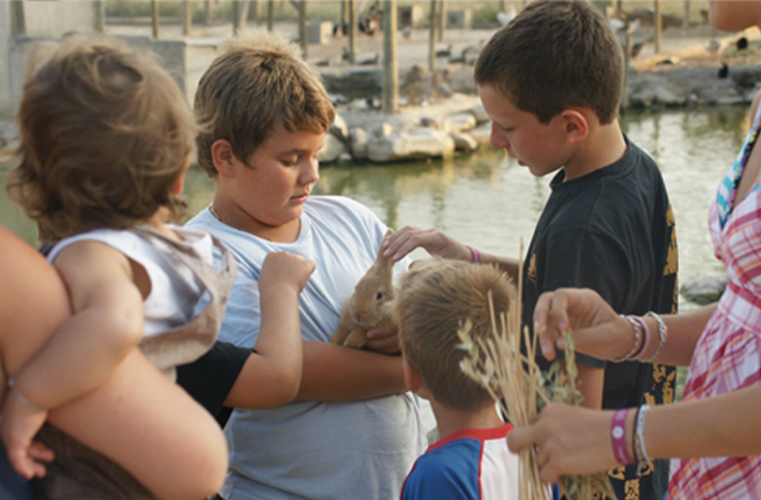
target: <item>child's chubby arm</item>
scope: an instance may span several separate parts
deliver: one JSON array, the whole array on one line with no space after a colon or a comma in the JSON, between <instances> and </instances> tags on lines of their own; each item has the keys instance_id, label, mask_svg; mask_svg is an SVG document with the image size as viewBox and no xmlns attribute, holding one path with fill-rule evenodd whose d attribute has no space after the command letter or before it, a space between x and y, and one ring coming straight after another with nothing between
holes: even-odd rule
<instances>
[{"instance_id":1,"label":"child's chubby arm","mask_svg":"<svg viewBox=\"0 0 761 500\"><path fill-rule=\"evenodd\" d=\"M273 408L292 402L298 393L302 375L303 357L298 298L315 268L315 263L287 252L272 252L267 255L263 264L259 280L261 319L260 333L254 348L255 352L249 357L225 401L225 406L243 408Z\"/></svg>"},{"instance_id":2,"label":"child's chubby arm","mask_svg":"<svg viewBox=\"0 0 761 500\"><path fill-rule=\"evenodd\" d=\"M140 341L143 327L142 295L133 282L130 262L121 253L102 243L90 242L78 242L64 249L56 260L55 265L68 289L73 316L63 324L47 343L16 376L13 388L6 399L0 423L0 436L5 444L12 464L24 476L31 477L42 472L29 453L31 440L44 422L47 413L44 409L55 408L84 394L101 384Z\"/></svg>"}]
</instances>

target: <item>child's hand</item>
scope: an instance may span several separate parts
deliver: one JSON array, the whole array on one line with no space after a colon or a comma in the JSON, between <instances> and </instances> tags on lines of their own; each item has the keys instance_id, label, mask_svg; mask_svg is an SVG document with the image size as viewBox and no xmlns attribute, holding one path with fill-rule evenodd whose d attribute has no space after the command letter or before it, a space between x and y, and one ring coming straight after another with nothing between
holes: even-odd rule
<instances>
[{"instance_id":1,"label":"child's hand","mask_svg":"<svg viewBox=\"0 0 761 500\"><path fill-rule=\"evenodd\" d=\"M406 226L383 240L381 244L383 255L395 261L399 261L415 249L420 247L426 250L429 254L447 259L471 261L472 256L468 248L439 230L435 229L423 229L410 226Z\"/></svg>"},{"instance_id":2,"label":"child's hand","mask_svg":"<svg viewBox=\"0 0 761 500\"><path fill-rule=\"evenodd\" d=\"M368 330L366 334L368 341L364 347L372 351L384 354L395 355L400 353L399 339L398 334L398 329L395 325L387 328L380 328Z\"/></svg>"},{"instance_id":3,"label":"child's hand","mask_svg":"<svg viewBox=\"0 0 761 500\"><path fill-rule=\"evenodd\" d=\"M49 462L53 460L53 453L42 445L31 441L47 419L48 412L44 410L36 410L24 403L10 388L6 394L6 400L0 421L0 436L6 448L10 462L16 471L27 479L44 476L46 471L43 462Z\"/></svg>"},{"instance_id":4,"label":"child's hand","mask_svg":"<svg viewBox=\"0 0 761 500\"><path fill-rule=\"evenodd\" d=\"M260 288L267 288L277 284L283 284L292 285L298 294L302 291L316 266L314 262L293 254L286 252L270 252L266 257L263 264L259 279L259 284Z\"/></svg>"}]
</instances>

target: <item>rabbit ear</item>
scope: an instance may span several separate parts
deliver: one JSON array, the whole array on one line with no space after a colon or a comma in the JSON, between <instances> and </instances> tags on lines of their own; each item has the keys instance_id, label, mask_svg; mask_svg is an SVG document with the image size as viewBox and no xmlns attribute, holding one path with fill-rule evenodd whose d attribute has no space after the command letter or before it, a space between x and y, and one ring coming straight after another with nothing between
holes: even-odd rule
<instances>
[{"instance_id":1,"label":"rabbit ear","mask_svg":"<svg viewBox=\"0 0 761 500\"><path fill-rule=\"evenodd\" d=\"M393 268L394 263L391 259L384 256L383 251L382 244L379 248L378 253L376 257L376 264L381 267L390 269ZM382 240L382 242L392 234L394 233L393 229L388 228Z\"/></svg>"}]
</instances>

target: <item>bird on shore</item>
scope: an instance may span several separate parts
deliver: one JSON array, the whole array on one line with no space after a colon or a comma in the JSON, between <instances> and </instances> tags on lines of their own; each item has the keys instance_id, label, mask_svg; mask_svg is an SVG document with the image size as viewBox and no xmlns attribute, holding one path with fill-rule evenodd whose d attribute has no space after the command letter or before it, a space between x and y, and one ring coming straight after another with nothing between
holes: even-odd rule
<instances>
[{"instance_id":1,"label":"bird on shore","mask_svg":"<svg viewBox=\"0 0 761 500\"><path fill-rule=\"evenodd\" d=\"M452 44L449 44L446 49L437 49L436 52L436 57L450 57L452 54Z\"/></svg>"},{"instance_id":2,"label":"bird on shore","mask_svg":"<svg viewBox=\"0 0 761 500\"><path fill-rule=\"evenodd\" d=\"M372 58L362 60L357 64L365 66L370 65L375 65L379 64L380 60L380 54L376 53Z\"/></svg>"},{"instance_id":3,"label":"bird on shore","mask_svg":"<svg viewBox=\"0 0 761 500\"><path fill-rule=\"evenodd\" d=\"M718 78L723 79L727 78L729 74L729 69L728 65L726 62L722 63L721 67L718 71Z\"/></svg>"}]
</instances>

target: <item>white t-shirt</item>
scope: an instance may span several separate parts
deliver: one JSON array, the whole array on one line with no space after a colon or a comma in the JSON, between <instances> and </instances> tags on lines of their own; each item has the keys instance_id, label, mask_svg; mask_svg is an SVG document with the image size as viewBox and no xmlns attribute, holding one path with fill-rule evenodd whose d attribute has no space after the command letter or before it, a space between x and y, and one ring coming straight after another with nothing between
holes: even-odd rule
<instances>
[{"instance_id":1,"label":"white t-shirt","mask_svg":"<svg viewBox=\"0 0 761 500\"><path fill-rule=\"evenodd\" d=\"M177 265L175 260L171 259L171 253L176 251L167 245L154 241L150 241L130 230L99 229L66 238L56 243L46 258L52 263L64 248L78 241L97 241L112 247L144 268L150 281L151 289L143 304L144 320L144 338L151 337L189 323L196 313L201 310L208 300L208 295L206 289L190 268ZM213 243L209 234L169 225L167 227L177 233L187 243L208 263L213 262Z\"/></svg>"},{"instance_id":2,"label":"white t-shirt","mask_svg":"<svg viewBox=\"0 0 761 500\"><path fill-rule=\"evenodd\" d=\"M298 402L273 410L235 410L225 429L230 449L230 472L221 493L227 500L262 499L390 500L398 498L402 484L415 459L426 449L418 399L407 393L359 402L342 403ZM187 224L191 227L211 232L224 242L238 261L238 276L231 292L219 339L249 348L254 345L260 329L258 278L266 254L271 251L287 251L315 261L317 266L299 300L303 339L327 342L337 327L341 310L357 283L374 261L386 228L368 208L345 197L311 197L304 206L299 237L292 243L276 243L264 240L221 223L206 209Z\"/></svg>"}]
</instances>

